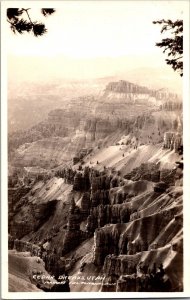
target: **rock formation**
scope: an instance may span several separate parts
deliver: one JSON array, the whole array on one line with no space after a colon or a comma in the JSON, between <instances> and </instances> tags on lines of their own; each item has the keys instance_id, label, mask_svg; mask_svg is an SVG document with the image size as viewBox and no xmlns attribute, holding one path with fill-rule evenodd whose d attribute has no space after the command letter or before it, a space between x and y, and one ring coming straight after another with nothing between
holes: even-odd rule
<instances>
[{"instance_id":1,"label":"rock formation","mask_svg":"<svg viewBox=\"0 0 190 300\"><path fill-rule=\"evenodd\" d=\"M180 133L170 132L165 132L164 137L164 144L163 146L164 148L173 150L174 149L177 153L182 145L182 137Z\"/></svg>"},{"instance_id":2,"label":"rock formation","mask_svg":"<svg viewBox=\"0 0 190 300\"><path fill-rule=\"evenodd\" d=\"M168 103L169 99L175 102L175 97L164 90L152 90L123 80L109 83L97 98L93 97L72 100L65 109L57 109L50 112L46 124L39 124L36 130L32 129L32 140L27 141L28 132L15 136L19 146L11 153L11 162L21 170L16 179L9 180L9 234L8 247L17 251L28 251L33 256L41 257L49 274L55 275L56 279L67 272L72 275L83 273L85 277L92 273L103 276L101 291L121 292L166 291L179 291L183 290L182 271L183 242L182 238L183 220L183 191L182 130L178 116L180 106ZM32 170L45 170L50 176L44 177L39 175L31 180L24 170ZM101 287L86 285L85 289L95 291ZM167 105L167 112L159 104L164 100ZM74 291L78 287L71 287ZM14 140L11 136L11 145ZM59 291L58 287L53 289Z\"/></svg>"},{"instance_id":3,"label":"rock formation","mask_svg":"<svg viewBox=\"0 0 190 300\"><path fill-rule=\"evenodd\" d=\"M83 215L80 210L78 206L76 206L74 198L71 198L70 208L69 212L67 228L65 236L63 242L62 251L62 255L64 255L66 254L75 248L84 240L89 236L84 232L80 230L80 225Z\"/></svg>"},{"instance_id":4,"label":"rock formation","mask_svg":"<svg viewBox=\"0 0 190 300\"><path fill-rule=\"evenodd\" d=\"M147 94L151 92L147 89L149 88L139 86L135 84L122 80L118 81L120 82L111 82L106 86L106 90L113 91L117 93L138 93Z\"/></svg>"}]
</instances>

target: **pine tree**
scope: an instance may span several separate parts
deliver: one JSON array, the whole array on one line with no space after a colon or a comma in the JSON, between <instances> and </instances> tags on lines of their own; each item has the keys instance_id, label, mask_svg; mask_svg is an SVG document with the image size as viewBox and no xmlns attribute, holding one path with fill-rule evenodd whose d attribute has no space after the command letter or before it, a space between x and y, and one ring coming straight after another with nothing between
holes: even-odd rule
<instances>
[{"instance_id":1,"label":"pine tree","mask_svg":"<svg viewBox=\"0 0 190 300\"><path fill-rule=\"evenodd\" d=\"M183 76L183 20L178 20L174 21L161 19L163 20L153 21L153 24L161 24L163 25L161 31L161 33L168 32L166 33L170 32L172 36L164 38L161 42L156 43L156 47L157 46L164 49L163 52L164 53L168 52L167 53L167 54L169 58L165 60L168 65L171 65L174 70L179 72L180 76Z\"/></svg>"},{"instance_id":2,"label":"pine tree","mask_svg":"<svg viewBox=\"0 0 190 300\"><path fill-rule=\"evenodd\" d=\"M41 22L37 21L32 21L31 17L29 13L30 8L24 9L26 8L8 8L7 11L7 21L10 25L11 30L15 33L24 34L22 33L29 32L27 33L32 32L37 38L37 36L41 36L47 32L47 30L45 26L46 25ZM41 11L42 15L46 17L54 13L56 9L42 8Z\"/></svg>"}]
</instances>

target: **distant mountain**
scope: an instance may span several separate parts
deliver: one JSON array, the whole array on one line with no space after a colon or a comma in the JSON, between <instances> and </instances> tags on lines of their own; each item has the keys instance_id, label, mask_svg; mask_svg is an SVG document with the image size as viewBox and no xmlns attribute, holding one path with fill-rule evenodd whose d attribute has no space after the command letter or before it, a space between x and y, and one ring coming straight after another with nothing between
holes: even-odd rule
<instances>
[{"instance_id":1,"label":"distant mountain","mask_svg":"<svg viewBox=\"0 0 190 300\"><path fill-rule=\"evenodd\" d=\"M121 93L123 91L130 94L131 92L135 93L148 94L156 98L155 90L161 94L161 98L169 95L170 91L179 95L183 94L180 84L181 79L172 71L150 68L140 68L129 71L125 74L101 77L93 79L80 80L74 79L53 79L49 82L22 82L11 80L8 83L8 117L9 131L24 130L33 126L45 119L50 110L61 108L65 109L73 98L78 103L78 97L81 97L91 95L95 97L96 101L105 89L111 92ZM114 95L110 95L110 100L116 101L117 97ZM167 88L164 90L160 89Z\"/></svg>"},{"instance_id":2,"label":"distant mountain","mask_svg":"<svg viewBox=\"0 0 190 300\"><path fill-rule=\"evenodd\" d=\"M170 90L172 92L182 95L182 87L183 81L181 77L175 72L171 69L166 67L165 69L163 68L150 68L146 67L148 68L140 68L132 69L126 72L127 73L122 72L119 77L125 80L128 80L134 83L145 86L151 89L157 89L166 88Z\"/></svg>"}]
</instances>

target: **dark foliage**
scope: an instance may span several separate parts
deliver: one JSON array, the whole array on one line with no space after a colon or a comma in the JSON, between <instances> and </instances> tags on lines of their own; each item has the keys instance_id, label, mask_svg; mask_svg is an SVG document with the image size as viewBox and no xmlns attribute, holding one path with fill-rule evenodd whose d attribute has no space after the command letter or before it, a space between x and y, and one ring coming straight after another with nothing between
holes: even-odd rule
<instances>
[{"instance_id":1,"label":"dark foliage","mask_svg":"<svg viewBox=\"0 0 190 300\"><path fill-rule=\"evenodd\" d=\"M183 25L183 21L181 20L174 21L174 22L170 20L165 20L163 19L158 21L154 21L153 24L158 24L163 25L161 30L161 34L162 33L170 31L171 35L172 36L164 38L161 42L156 43L156 47L157 46L164 49L163 52L164 54L166 51L169 58L167 60L166 58L166 63L171 66L174 70L179 72L180 76L183 76Z\"/></svg>"},{"instance_id":2,"label":"dark foliage","mask_svg":"<svg viewBox=\"0 0 190 300\"><path fill-rule=\"evenodd\" d=\"M7 21L9 22L11 30L15 33L24 34L22 33L29 32L27 33L32 32L37 38L37 36L41 36L47 32L47 30L44 24L38 21L32 21L28 11L30 10L30 8L26 9L22 8L10 8L8 9L7 10ZM45 17L54 13L56 11L53 9L47 9L43 8L42 10L41 8L41 12Z\"/></svg>"},{"instance_id":3,"label":"dark foliage","mask_svg":"<svg viewBox=\"0 0 190 300\"><path fill-rule=\"evenodd\" d=\"M35 36L40 36L47 32L47 29L46 29L44 24L43 23L39 23L35 22L33 25L33 32Z\"/></svg>"},{"instance_id":4,"label":"dark foliage","mask_svg":"<svg viewBox=\"0 0 190 300\"><path fill-rule=\"evenodd\" d=\"M7 10L7 18L10 20L14 19L12 20L18 20L18 17L22 14L22 10L21 10L17 8L10 8L8 9Z\"/></svg>"},{"instance_id":5,"label":"dark foliage","mask_svg":"<svg viewBox=\"0 0 190 300\"><path fill-rule=\"evenodd\" d=\"M41 9L41 13L45 16L47 16L53 14L55 11L55 9L46 9L48 8L44 9L45 8Z\"/></svg>"}]
</instances>

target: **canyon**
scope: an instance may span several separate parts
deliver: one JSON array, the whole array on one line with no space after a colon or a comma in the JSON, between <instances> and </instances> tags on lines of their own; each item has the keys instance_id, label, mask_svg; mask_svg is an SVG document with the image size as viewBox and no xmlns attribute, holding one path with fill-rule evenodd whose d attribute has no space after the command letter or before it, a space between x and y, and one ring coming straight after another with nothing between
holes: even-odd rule
<instances>
[{"instance_id":1,"label":"canyon","mask_svg":"<svg viewBox=\"0 0 190 300\"><path fill-rule=\"evenodd\" d=\"M165 89L152 89L123 80L108 82L96 95L84 95L68 100L65 108L57 108L49 111L47 118L28 129L9 134L8 204L9 212L10 291L14 290L12 281L15 277L14 261L38 261L40 275L38 280L34 278L31 268L27 289L42 291L87 292L183 292L183 128L182 101L179 95L172 93ZM45 283L41 275L55 276L55 282ZM20 289L24 289L24 282ZM65 278L62 283L60 278Z\"/></svg>"}]
</instances>

